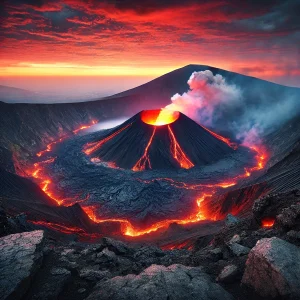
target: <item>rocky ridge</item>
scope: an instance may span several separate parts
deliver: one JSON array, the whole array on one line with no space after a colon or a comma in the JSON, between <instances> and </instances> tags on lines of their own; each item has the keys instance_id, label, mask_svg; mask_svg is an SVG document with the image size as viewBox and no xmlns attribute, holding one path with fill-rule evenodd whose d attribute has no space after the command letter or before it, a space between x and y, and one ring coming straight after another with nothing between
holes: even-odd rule
<instances>
[{"instance_id":1,"label":"rocky ridge","mask_svg":"<svg viewBox=\"0 0 300 300\"><path fill-rule=\"evenodd\" d=\"M273 195L257 200L253 207L253 216L244 219L228 216L226 223L219 233L199 238L189 245L189 249L162 250L154 245L123 242L108 238L102 238L95 243L83 243L67 237L59 237L50 231L34 231L12 234L13 230L25 230L14 221L14 227L9 228L9 234L0 239L1 251L1 258L0 262L1 274L2 299L75 299L136 299L141 298L152 299L232 299L299 299L299 283L300 234L298 224L297 206L300 199L299 191ZM268 212L272 212L275 222L272 227L261 227L263 219L270 216ZM282 220L288 220L288 226ZM268 285L260 284L269 281ZM1 217L5 219L3 212Z\"/></svg>"}]
</instances>

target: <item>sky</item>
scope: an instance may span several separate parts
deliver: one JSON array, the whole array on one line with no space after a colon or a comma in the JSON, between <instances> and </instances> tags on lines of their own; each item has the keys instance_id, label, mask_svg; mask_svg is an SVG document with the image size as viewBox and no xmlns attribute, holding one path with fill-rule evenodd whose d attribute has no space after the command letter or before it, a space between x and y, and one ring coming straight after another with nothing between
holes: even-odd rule
<instances>
[{"instance_id":1,"label":"sky","mask_svg":"<svg viewBox=\"0 0 300 300\"><path fill-rule=\"evenodd\" d=\"M13 0L7 1L3 0L0 5L0 84L23 88L35 91L77 93L100 92L110 94L141 84L170 71L188 64L200 64L213 66L291 86L300 86L300 0L271 1L210 0L201 1L187 0L151 0L116 1L110 0L59 0L55 1L31 0L27 1ZM82 82L82 89L77 88Z\"/></svg>"}]
</instances>

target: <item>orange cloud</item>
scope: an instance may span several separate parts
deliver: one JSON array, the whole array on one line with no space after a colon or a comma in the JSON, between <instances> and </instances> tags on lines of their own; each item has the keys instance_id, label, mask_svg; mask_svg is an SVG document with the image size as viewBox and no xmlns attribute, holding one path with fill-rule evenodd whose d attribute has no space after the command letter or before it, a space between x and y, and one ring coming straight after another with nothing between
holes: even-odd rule
<instances>
[{"instance_id":1,"label":"orange cloud","mask_svg":"<svg viewBox=\"0 0 300 300\"><path fill-rule=\"evenodd\" d=\"M295 68L295 62L299 57L297 46L297 32L295 8L278 1L271 3L245 3L241 6L240 1L215 0L202 3L193 0L185 1L132 1L124 0L114 4L110 1L92 1L70 0L52 2L46 1L30 1L31 5L25 4L13 5L16 0L12 0L11 4L4 6L0 37L1 45L0 71L2 75L12 76L41 75L105 75L110 76L119 72L123 75L158 75L177 67L192 63L212 65L268 79L276 77L298 76L298 71L288 71Z\"/></svg>"}]
</instances>

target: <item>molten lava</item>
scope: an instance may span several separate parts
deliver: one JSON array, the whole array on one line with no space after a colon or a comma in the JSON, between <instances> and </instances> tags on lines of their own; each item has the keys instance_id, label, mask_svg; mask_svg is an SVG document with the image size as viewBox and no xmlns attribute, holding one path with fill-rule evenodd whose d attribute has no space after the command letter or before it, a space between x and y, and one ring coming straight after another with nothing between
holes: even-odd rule
<instances>
[{"instance_id":1,"label":"molten lava","mask_svg":"<svg viewBox=\"0 0 300 300\"><path fill-rule=\"evenodd\" d=\"M262 220L262 227L266 228L270 228L273 227L274 223L275 223L275 219L273 218L266 218Z\"/></svg>"},{"instance_id":2,"label":"molten lava","mask_svg":"<svg viewBox=\"0 0 300 300\"><path fill-rule=\"evenodd\" d=\"M168 128L170 140L171 144L170 151L174 159L177 161L181 168L189 169L190 168L194 166L194 165L189 159L184 152L177 141L173 132L170 126L168 124ZM154 127L152 134L144 151L143 155L134 166L132 169L134 171L142 171L146 169L147 168L151 169L151 164L148 152L153 140L154 136L156 132L156 127Z\"/></svg>"},{"instance_id":3,"label":"molten lava","mask_svg":"<svg viewBox=\"0 0 300 300\"><path fill-rule=\"evenodd\" d=\"M166 109L158 109L154 110L146 110L142 111L141 115L141 119L144 123L155 126L161 126L169 124L174 122L178 119L180 114L179 112Z\"/></svg>"},{"instance_id":4,"label":"molten lava","mask_svg":"<svg viewBox=\"0 0 300 300\"><path fill-rule=\"evenodd\" d=\"M57 205L61 205L68 206L73 204L76 202L81 202L87 200L87 198L82 200L74 201L74 199L62 199L61 197L54 195L54 193L50 187L52 182L48 175L44 172L45 164L52 164L56 159L52 157L42 161L34 163L33 168L26 172L30 176L38 180L38 183L40 187L46 194L49 198L55 201ZM36 154L39 158L46 153L52 151L52 147L67 138L67 136L59 138L58 140L52 142L47 145L45 150L39 152ZM92 124L82 126L72 132L76 134L80 131L88 128L92 126L98 122L96 120L92 120Z\"/></svg>"},{"instance_id":5,"label":"molten lava","mask_svg":"<svg viewBox=\"0 0 300 300\"><path fill-rule=\"evenodd\" d=\"M123 219L102 219L97 217L95 207L84 205L81 206L91 220L97 223L110 222L117 222L121 224L121 230L124 235L135 237L151 233L161 229L167 228L172 223L184 224L195 223L204 220L220 220L222 216L212 213L209 209L205 202L213 197L218 188L227 188L236 185L239 179L245 178L251 176L251 173L265 167L267 156L266 151L256 146L247 146L256 152L256 164L254 167L245 169L244 173L228 180L214 184L188 184L184 182L176 181L170 178L159 178L154 180L166 180L176 187L186 189L201 190L200 194L195 201L195 206L194 210L190 215L183 219L169 219L158 222L144 229L135 228L129 220ZM56 158L50 158L50 159L35 163L33 168L30 172L31 176L37 179L39 185L49 197L53 199L58 205L66 205L77 202L85 202L87 199L77 201L73 199L67 200L55 195L51 186L52 181L44 170L46 164L51 164ZM171 144L171 150L172 155L182 168L191 168L193 164L183 151L178 143L170 126L168 126L169 136ZM151 168L151 163L149 159L149 150L157 129L154 126L152 134L145 148L144 154L138 161L133 168L134 171L146 170L144 168ZM89 154L98 149L106 142L125 129L132 125L128 124L99 142L91 143L84 149L85 154ZM52 227L64 232L73 232L72 228L66 228L62 225L44 224L44 226ZM63 140L61 137L60 139L49 144L45 150L38 153L37 156L41 156L46 152L50 152L53 145ZM164 124L170 124L176 120L176 115L171 114L171 118L165 119ZM146 121L154 120L149 117L149 110L144 113L143 121L148 124ZM161 120L157 123L159 112L155 120L150 125L162 126L163 125ZM269 220L261 225L267 227L273 226L274 222ZM86 128L85 126L73 131L75 133ZM76 228L74 232L80 233L80 229ZM231 141L225 139L232 145ZM142 181L147 183L152 181Z\"/></svg>"},{"instance_id":6,"label":"molten lava","mask_svg":"<svg viewBox=\"0 0 300 300\"><path fill-rule=\"evenodd\" d=\"M93 239L102 237L102 235L97 233L88 233L84 230L81 228L72 226L68 226L61 224L54 223L43 221L29 221L31 220L27 221L37 226L40 226L48 228L52 230L61 232L65 234L75 234L85 239Z\"/></svg>"},{"instance_id":7,"label":"molten lava","mask_svg":"<svg viewBox=\"0 0 300 300\"><path fill-rule=\"evenodd\" d=\"M105 138L99 142L96 142L87 144L84 150L84 153L88 155L89 155L100 148L103 144L110 140L124 130L131 126L132 125L131 123L123 127L117 131Z\"/></svg>"},{"instance_id":8,"label":"molten lava","mask_svg":"<svg viewBox=\"0 0 300 300\"><path fill-rule=\"evenodd\" d=\"M236 143L230 141L230 139L224 137L210 130L202 125L199 125L211 134L218 139L222 141L235 150L239 147L238 146Z\"/></svg>"},{"instance_id":9,"label":"molten lava","mask_svg":"<svg viewBox=\"0 0 300 300\"><path fill-rule=\"evenodd\" d=\"M181 168L188 169L194 166L194 165L188 158L181 148L175 137L175 136L170 126L168 126L171 142L171 148L170 150L174 159L178 162L181 167Z\"/></svg>"},{"instance_id":10,"label":"molten lava","mask_svg":"<svg viewBox=\"0 0 300 300\"><path fill-rule=\"evenodd\" d=\"M91 126L96 124L99 123L95 120L92 120L92 124L90 125L84 125L77 129L73 130L73 133L76 134L81 131L85 129L87 129L91 127Z\"/></svg>"},{"instance_id":11,"label":"molten lava","mask_svg":"<svg viewBox=\"0 0 300 300\"><path fill-rule=\"evenodd\" d=\"M156 128L154 128L152 134L144 151L144 153L143 155L133 167L132 170L135 171L140 171L145 170L148 165L149 170L150 168L151 170L151 164L148 153L150 147L153 140L153 138L155 134L156 130Z\"/></svg>"}]
</instances>

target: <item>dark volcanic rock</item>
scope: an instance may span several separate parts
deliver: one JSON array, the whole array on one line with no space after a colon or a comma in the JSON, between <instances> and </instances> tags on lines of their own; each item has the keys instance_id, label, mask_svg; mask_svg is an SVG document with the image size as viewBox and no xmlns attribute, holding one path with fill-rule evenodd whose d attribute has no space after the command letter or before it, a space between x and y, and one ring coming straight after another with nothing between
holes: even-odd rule
<instances>
[{"instance_id":1,"label":"dark volcanic rock","mask_svg":"<svg viewBox=\"0 0 300 300\"><path fill-rule=\"evenodd\" d=\"M252 210L254 216L259 225L263 221L261 220L268 218L276 218L277 215L282 214L283 210L291 206L300 202L300 197L299 190L294 190L285 193L275 194L270 194L259 199L255 201ZM289 216L289 212L293 215L298 212L286 211L286 217L289 218L293 216ZM280 220L285 222L282 219Z\"/></svg>"},{"instance_id":2,"label":"dark volcanic rock","mask_svg":"<svg viewBox=\"0 0 300 300\"><path fill-rule=\"evenodd\" d=\"M96 286L95 291L86 300L94 300L99 299L103 300L107 299L122 300L134 300L138 299L149 300L160 300L164 299L174 300L195 299L199 300L220 299L224 300L229 299L233 299L231 295L226 292L222 287L217 284L212 282L208 276L199 268L192 268L179 265L174 265L167 267L157 265L153 265L148 268L138 275L129 275L122 277L115 277L109 280L102 282Z\"/></svg>"},{"instance_id":3,"label":"dark volcanic rock","mask_svg":"<svg viewBox=\"0 0 300 300\"><path fill-rule=\"evenodd\" d=\"M33 231L31 232L18 233L6 236L0 239L0 299L21 299L28 289L31 281L41 262L43 254L41 247L44 239L44 231Z\"/></svg>"},{"instance_id":4,"label":"dark volcanic rock","mask_svg":"<svg viewBox=\"0 0 300 300\"><path fill-rule=\"evenodd\" d=\"M91 281L98 281L105 278L106 279L110 277L110 273L108 271L104 271L98 270L94 267L95 268L88 267L84 267L86 268L81 269L79 273L80 278L85 279Z\"/></svg>"},{"instance_id":5,"label":"dark volcanic rock","mask_svg":"<svg viewBox=\"0 0 300 300\"><path fill-rule=\"evenodd\" d=\"M246 263L246 269L241 282L253 288L254 288L257 293L265 297L283 297L289 299L300 299L300 249L293 245L278 238L274 237L273 238L263 239L257 242L256 246L251 250Z\"/></svg>"},{"instance_id":6,"label":"dark volcanic rock","mask_svg":"<svg viewBox=\"0 0 300 300\"><path fill-rule=\"evenodd\" d=\"M230 214L229 214L226 216L225 223L228 226L236 225L240 221L239 218L236 217Z\"/></svg>"},{"instance_id":7,"label":"dark volcanic rock","mask_svg":"<svg viewBox=\"0 0 300 300\"><path fill-rule=\"evenodd\" d=\"M115 240L110 238L105 237L102 239L102 243L104 247L106 247L110 250L116 253L117 254L125 254L130 252L130 248L124 243L120 241Z\"/></svg>"},{"instance_id":8,"label":"dark volcanic rock","mask_svg":"<svg viewBox=\"0 0 300 300\"><path fill-rule=\"evenodd\" d=\"M291 229L291 228L300 230L300 202L296 204L282 210L281 214L277 215L276 220L279 225L287 229Z\"/></svg>"},{"instance_id":9,"label":"dark volcanic rock","mask_svg":"<svg viewBox=\"0 0 300 300\"><path fill-rule=\"evenodd\" d=\"M238 267L234 265L229 265L223 268L223 269L217 278L217 281L221 282L225 282L229 283L235 281L236 278L238 274Z\"/></svg>"},{"instance_id":10,"label":"dark volcanic rock","mask_svg":"<svg viewBox=\"0 0 300 300\"><path fill-rule=\"evenodd\" d=\"M242 256L248 254L250 250L249 248L241 245L237 243L231 243L228 245L232 253L237 256Z\"/></svg>"},{"instance_id":11,"label":"dark volcanic rock","mask_svg":"<svg viewBox=\"0 0 300 300\"><path fill-rule=\"evenodd\" d=\"M42 284L38 286L30 299L35 300L46 300L57 299L58 296L62 291L64 287L71 279L71 272L68 270L64 268L59 267L57 268L53 268L50 270L50 274Z\"/></svg>"}]
</instances>

